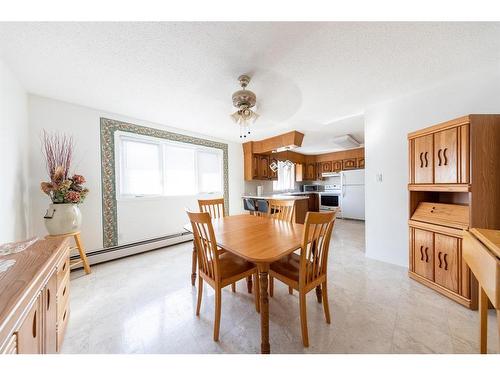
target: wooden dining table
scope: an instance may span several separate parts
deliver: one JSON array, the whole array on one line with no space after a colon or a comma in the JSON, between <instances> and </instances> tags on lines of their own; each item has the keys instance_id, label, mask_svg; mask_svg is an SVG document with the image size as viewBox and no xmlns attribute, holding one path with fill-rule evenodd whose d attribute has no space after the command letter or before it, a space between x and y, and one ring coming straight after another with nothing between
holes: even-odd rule
<instances>
[{"instance_id":1,"label":"wooden dining table","mask_svg":"<svg viewBox=\"0 0 500 375\"><path fill-rule=\"evenodd\" d=\"M293 252L302 246L303 224L291 223L264 217L245 214L225 217L213 220L213 227L218 246L255 264L258 268L260 285L261 344L261 353L270 354L269 331L268 271L271 263ZM191 225L187 223L184 227L187 231L192 232Z\"/></svg>"}]
</instances>

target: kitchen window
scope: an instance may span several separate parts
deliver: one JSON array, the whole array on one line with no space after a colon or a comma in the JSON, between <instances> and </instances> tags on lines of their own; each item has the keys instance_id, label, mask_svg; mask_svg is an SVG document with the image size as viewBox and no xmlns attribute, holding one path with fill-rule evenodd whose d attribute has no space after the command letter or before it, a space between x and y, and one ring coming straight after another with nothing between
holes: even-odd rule
<instances>
[{"instance_id":1,"label":"kitchen window","mask_svg":"<svg viewBox=\"0 0 500 375\"><path fill-rule=\"evenodd\" d=\"M273 182L273 190L278 191L293 190L295 187L295 164L290 162L278 161L278 168L277 173L278 179Z\"/></svg>"},{"instance_id":2,"label":"kitchen window","mask_svg":"<svg viewBox=\"0 0 500 375\"><path fill-rule=\"evenodd\" d=\"M117 196L123 198L155 197L170 196L195 196L201 194L213 193L222 194L223 184L222 151L217 149L133 134L129 133L117 132L115 139L115 148L117 164L116 182Z\"/></svg>"}]
</instances>

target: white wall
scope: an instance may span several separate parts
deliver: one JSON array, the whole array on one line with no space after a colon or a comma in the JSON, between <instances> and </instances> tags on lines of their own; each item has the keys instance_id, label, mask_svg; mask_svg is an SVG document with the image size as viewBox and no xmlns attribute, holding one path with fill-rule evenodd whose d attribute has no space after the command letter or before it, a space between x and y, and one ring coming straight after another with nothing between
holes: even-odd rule
<instances>
[{"instance_id":1,"label":"white wall","mask_svg":"<svg viewBox=\"0 0 500 375\"><path fill-rule=\"evenodd\" d=\"M472 113L500 113L500 71L478 74L447 82L426 90L376 105L368 109L365 114L365 147L366 167L365 171L366 223L366 255L372 258L408 267L408 195L407 190L408 176L407 133L424 127ZM376 173L382 173L384 179L381 183L376 181Z\"/></svg>"},{"instance_id":2,"label":"white wall","mask_svg":"<svg viewBox=\"0 0 500 375\"><path fill-rule=\"evenodd\" d=\"M27 225L29 212L28 207L27 173L28 149L27 137L28 129L27 94L17 80L4 63L0 59L0 243L12 242L26 238L28 229Z\"/></svg>"},{"instance_id":3,"label":"white wall","mask_svg":"<svg viewBox=\"0 0 500 375\"><path fill-rule=\"evenodd\" d=\"M242 212L243 176L243 156L241 144L225 142L202 134L209 131L200 126L200 133L196 134L165 126L109 113L102 111L38 96L29 95L30 128L30 137L29 142L32 152L30 156L30 187L32 212L31 219L34 234L44 234L43 215L49 203L48 197L41 193L39 187L39 182L46 179L41 153L37 152L40 148L40 141L39 136L42 129L63 132L74 137L76 145L73 167L74 171L85 176L88 182L87 186L90 190L89 194L81 208L83 216L82 235L88 251L102 249L101 183L100 144L100 116L118 120L213 140L228 143L229 183L229 202L231 215ZM179 214L183 217L185 204L181 202L182 211L176 213L177 207L160 207L156 205L156 216L168 220L179 220ZM126 225L128 238L132 238L129 233L133 228L137 228L136 236L141 237L141 228L148 225L147 219L136 216L135 221L129 220L122 222L122 227Z\"/></svg>"}]
</instances>

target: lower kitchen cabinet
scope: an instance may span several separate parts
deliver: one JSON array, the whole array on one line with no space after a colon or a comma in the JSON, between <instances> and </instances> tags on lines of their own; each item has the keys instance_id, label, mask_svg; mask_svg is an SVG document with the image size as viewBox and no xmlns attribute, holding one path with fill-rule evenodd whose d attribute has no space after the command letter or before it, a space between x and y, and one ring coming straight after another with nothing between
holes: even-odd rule
<instances>
[{"instance_id":1,"label":"lower kitchen cabinet","mask_svg":"<svg viewBox=\"0 0 500 375\"><path fill-rule=\"evenodd\" d=\"M449 229L444 229L438 228L440 232L410 226L410 265L409 276L442 293L460 303L470 308L476 308L477 301L471 291L474 291L476 287L475 280L471 274L467 264L462 260L461 255L462 238L459 232L450 235L443 233Z\"/></svg>"},{"instance_id":2,"label":"lower kitchen cabinet","mask_svg":"<svg viewBox=\"0 0 500 375\"><path fill-rule=\"evenodd\" d=\"M435 248L434 271L435 269L435 282L444 287L457 293L459 292L458 275L459 271L458 266L458 252L459 242L458 238L436 233L434 236Z\"/></svg>"},{"instance_id":3,"label":"lower kitchen cabinet","mask_svg":"<svg viewBox=\"0 0 500 375\"><path fill-rule=\"evenodd\" d=\"M434 276L434 234L431 232L419 229L414 229L414 241L413 250L414 268L414 272L421 276L427 278L425 279L433 280Z\"/></svg>"}]
</instances>

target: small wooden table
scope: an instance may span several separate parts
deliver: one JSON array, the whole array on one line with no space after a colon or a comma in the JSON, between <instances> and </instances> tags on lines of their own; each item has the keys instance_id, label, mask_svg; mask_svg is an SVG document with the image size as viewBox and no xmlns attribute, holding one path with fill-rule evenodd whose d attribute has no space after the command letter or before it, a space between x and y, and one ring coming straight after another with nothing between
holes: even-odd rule
<instances>
[{"instance_id":1,"label":"small wooden table","mask_svg":"<svg viewBox=\"0 0 500 375\"><path fill-rule=\"evenodd\" d=\"M500 349L500 230L493 230L473 228L469 231L464 231L462 252L464 259L475 276L479 284L479 301L480 323L480 353L483 354L487 353L487 329L488 299L496 310L498 326L499 344Z\"/></svg>"},{"instance_id":2,"label":"small wooden table","mask_svg":"<svg viewBox=\"0 0 500 375\"><path fill-rule=\"evenodd\" d=\"M78 250L80 258L78 261L78 259L70 261L70 267L77 266L83 266L84 270L86 274L90 274L91 270L86 256L86 252L80 237L80 232L74 232L65 234L57 235L49 235L44 238L61 238L72 237L74 238L75 246L70 248L70 250Z\"/></svg>"},{"instance_id":3,"label":"small wooden table","mask_svg":"<svg viewBox=\"0 0 500 375\"><path fill-rule=\"evenodd\" d=\"M275 261L301 247L303 231L303 224L289 223L268 218L245 214L243 215L228 216L213 220L213 227L218 246L257 265L259 273L260 289L261 340L261 353L270 354L269 333L269 311L268 288L268 273L270 264ZM192 231L190 223L184 227L187 231Z\"/></svg>"}]
</instances>

